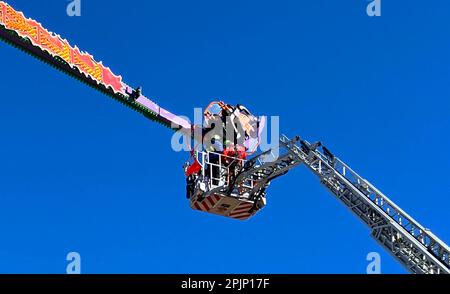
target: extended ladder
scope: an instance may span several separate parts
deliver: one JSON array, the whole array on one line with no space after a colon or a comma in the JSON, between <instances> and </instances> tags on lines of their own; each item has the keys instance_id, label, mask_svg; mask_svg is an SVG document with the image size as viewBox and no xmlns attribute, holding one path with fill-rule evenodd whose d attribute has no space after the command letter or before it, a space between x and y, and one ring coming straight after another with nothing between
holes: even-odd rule
<instances>
[{"instance_id":1,"label":"extended ladder","mask_svg":"<svg viewBox=\"0 0 450 294\"><path fill-rule=\"evenodd\" d=\"M371 229L371 235L404 266L412 273L423 274L450 274L450 264L449 260L450 250L448 246L407 214L370 183L361 177L324 147L319 151L321 143L311 144L305 141L298 142L283 136L279 142L295 154L297 159L304 163L310 170L320 178L321 183L361 220Z\"/></svg>"}]
</instances>

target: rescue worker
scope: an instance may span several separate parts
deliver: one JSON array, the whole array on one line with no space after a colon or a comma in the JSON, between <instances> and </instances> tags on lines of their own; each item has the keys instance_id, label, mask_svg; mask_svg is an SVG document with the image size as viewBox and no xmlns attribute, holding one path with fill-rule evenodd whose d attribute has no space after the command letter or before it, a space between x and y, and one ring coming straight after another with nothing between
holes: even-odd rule
<instances>
[{"instance_id":1,"label":"rescue worker","mask_svg":"<svg viewBox=\"0 0 450 294\"><path fill-rule=\"evenodd\" d=\"M192 156L194 160L192 164L186 163L185 167L186 183L186 198L189 199L191 198L195 191L195 188L196 180L198 177L199 172L200 172L202 167L193 153Z\"/></svg>"}]
</instances>

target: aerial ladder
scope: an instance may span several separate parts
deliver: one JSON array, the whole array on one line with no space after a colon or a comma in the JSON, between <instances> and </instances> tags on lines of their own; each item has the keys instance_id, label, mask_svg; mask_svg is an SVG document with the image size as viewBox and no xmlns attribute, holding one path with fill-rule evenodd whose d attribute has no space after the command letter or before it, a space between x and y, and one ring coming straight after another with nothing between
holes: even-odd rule
<instances>
[{"instance_id":1,"label":"aerial ladder","mask_svg":"<svg viewBox=\"0 0 450 294\"><path fill-rule=\"evenodd\" d=\"M205 110L205 120L214 117L222 118L221 113L229 113L236 117L242 129L240 132L241 137L246 138L240 146L235 146L237 151L230 155L225 150L193 150L194 163L185 167L188 174L187 194L191 208L232 218L244 220L253 216L266 205L266 191L273 180L286 174L292 169L302 164L313 172L324 186L329 191L370 229L372 237L410 272L415 274L450 274L450 248L430 231L417 222L368 181L360 176L319 142L309 143L299 137L289 138L283 135L278 145L269 150L256 153L254 148L259 140L260 132L265 124L250 113L245 107L229 105L222 102L215 103L218 112ZM0 39L12 45L137 111L146 117L176 131L178 131L190 136L203 126L192 125L186 120L168 111L143 95L141 88L132 88L122 81L122 77L115 75L100 62L96 62L91 55L71 46L64 38L48 31L40 23L27 18L8 4L0 0ZM238 147L243 147L245 150L238 151ZM253 155L248 159L246 152Z\"/></svg>"},{"instance_id":2,"label":"aerial ladder","mask_svg":"<svg viewBox=\"0 0 450 294\"><path fill-rule=\"evenodd\" d=\"M450 248L430 231L421 225L393 202L368 181L360 176L341 160L333 155L328 149L319 142L312 144L297 138L292 140L282 135L280 144L288 148L295 159L307 166L319 179L323 185L371 230L372 237L404 266L409 272L417 274L450 274Z\"/></svg>"}]
</instances>

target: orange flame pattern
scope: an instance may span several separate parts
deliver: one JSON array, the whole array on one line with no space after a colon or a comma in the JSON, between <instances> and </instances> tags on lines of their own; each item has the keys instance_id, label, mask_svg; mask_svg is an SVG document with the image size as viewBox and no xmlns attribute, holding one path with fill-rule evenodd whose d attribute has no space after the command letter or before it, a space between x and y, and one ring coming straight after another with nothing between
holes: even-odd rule
<instances>
[{"instance_id":1,"label":"orange flame pattern","mask_svg":"<svg viewBox=\"0 0 450 294\"><path fill-rule=\"evenodd\" d=\"M92 56L87 53L80 51L76 46L72 47L67 40L62 39L59 35L52 33L47 30L39 23L34 20L26 18L22 13L15 10L5 2L0 1L0 24L9 30L14 30L18 35L31 41L33 45L37 46L51 54L52 56L61 58L74 68L76 68L86 76L91 78L104 85L112 88L115 92L124 93L124 85L122 82L122 77L114 75L110 69L106 67L100 62L96 62Z\"/></svg>"}]
</instances>

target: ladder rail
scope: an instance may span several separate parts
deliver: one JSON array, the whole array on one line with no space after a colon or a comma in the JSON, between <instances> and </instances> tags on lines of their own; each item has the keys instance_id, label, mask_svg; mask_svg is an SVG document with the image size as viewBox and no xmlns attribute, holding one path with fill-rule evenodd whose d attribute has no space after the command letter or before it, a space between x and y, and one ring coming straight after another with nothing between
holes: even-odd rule
<instances>
[{"instance_id":1,"label":"ladder rail","mask_svg":"<svg viewBox=\"0 0 450 294\"><path fill-rule=\"evenodd\" d=\"M450 268L449 255L450 257L450 249L445 243L431 233L431 231L424 227L418 222L403 210L367 180L362 178L347 165L337 158L335 161L343 166L362 184L367 185L367 190L370 194L367 196L396 222L425 247L433 252L436 258L440 259L440 261L444 263L447 268Z\"/></svg>"},{"instance_id":2,"label":"ladder rail","mask_svg":"<svg viewBox=\"0 0 450 294\"><path fill-rule=\"evenodd\" d=\"M338 158L329 159L318 150L312 150L305 152L293 141L284 136L279 141L288 147L314 174L318 176L324 186L334 195L365 224L372 230L372 236L408 270L412 273L450 273L448 246L402 210L387 197L366 180L361 177Z\"/></svg>"}]
</instances>

